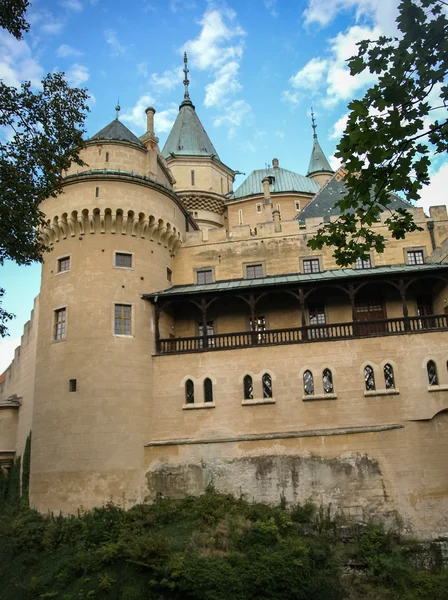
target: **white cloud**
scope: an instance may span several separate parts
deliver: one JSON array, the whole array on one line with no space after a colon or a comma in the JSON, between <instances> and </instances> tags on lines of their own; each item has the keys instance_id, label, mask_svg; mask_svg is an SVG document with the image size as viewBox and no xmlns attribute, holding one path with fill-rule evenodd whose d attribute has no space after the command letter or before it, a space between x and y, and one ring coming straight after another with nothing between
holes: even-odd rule
<instances>
[{"instance_id":1,"label":"white cloud","mask_svg":"<svg viewBox=\"0 0 448 600\"><path fill-rule=\"evenodd\" d=\"M80 12L84 9L82 2L79 1L81 0L63 0L61 3L62 6L68 10L71 10L75 12Z\"/></svg>"},{"instance_id":2,"label":"white cloud","mask_svg":"<svg viewBox=\"0 0 448 600\"><path fill-rule=\"evenodd\" d=\"M224 108L224 113L215 118L213 123L215 127L226 126L228 127L228 135L229 139L234 138L239 129L244 123L251 122L253 116L251 107L245 100L237 100Z\"/></svg>"},{"instance_id":3,"label":"white cloud","mask_svg":"<svg viewBox=\"0 0 448 600\"><path fill-rule=\"evenodd\" d=\"M66 44L61 44L63 45L60 45L55 54L59 57L76 56L80 56L84 54L84 53L76 49L71 46Z\"/></svg>"},{"instance_id":4,"label":"white cloud","mask_svg":"<svg viewBox=\"0 0 448 600\"><path fill-rule=\"evenodd\" d=\"M148 71L147 64L144 60L143 62L137 64L137 75L147 78L148 76Z\"/></svg>"},{"instance_id":5,"label":"white cloud","mask_svg":"<svg viewBox=\"0 0 448 600\"><path fill-rule=\"evenodd\" d=\"M295 106L299 104L301 100L301 95L297 92L293 92L289 90L286 90L282 92L282 99L287 102L288 102L292 105Z\"/></svg>"},{"instance_id":6,"label":"white cloud","mask_svg":"<svg viewBox=\"0 0 448 600\"><path fill-rule=\"evenodd\" d=\"M328 136L330 140L335 140L339 141L342 136L342 135L345 130L348 120L348 113L345 113L333 126L332 130Z\"/></svg>"},{"instance_id":7,"label":"white cloud","mask_svg":"<svg viewBox=\"0 0 448 600\"><path fill-rule=\"evenodd\" d=\"M308 89L312 90L320 85L327 69L327 60L318 58L312 58L306 65L290 78L291 86L297 89Z\"/></svg>"},{"instance_id":8,"label":"white cloud","mask_svg":"<svg viewBox=\"0 0 448 600\"><path fill-rule=\"evenodd\" d=\"M160 133L169 132L173 125L179 111L178 106L173 104L170 108L164 110L156 113L154 118L155 120L155 128L156 134Z\"/></svg>"},{"instance_id":9,"label":"white cloud","mask_svg":"<svg viewBox=\"0 0 448 600\"><path fill-rule=\"evenodd\" d=\"M27 19L33 28L37 28L40 34L57 35L61 33L66 23L61 19L54 16L52 12L45 8L44 9L36 10L31 9L27 15Z\"/></svg>"},{"instance_id":10,"label":"white cloud","mask_svg":"<svg viewBox=\"0 0 448 600\"><path fill-rule=\"evenodd\" d=\"M171 70L167 70L162 74L153 73L151 76L150 81L152 85L160 90L170 90L183 81L183 71L181 67Z\"/></svg>"},{"instance_id":11,"label":"white cloud","mask_svg":"<svg viewBox=\"0 0 448 600\"><path fill-rule=\"evenodd\" d=\"M277 131L276 131L275 135L279 137L281 139L283 139L285 136L285 132L280 130L279 130Z\"/></svg>"},{"instance_id":12,"label":"white cloud","mask_svg":"<svg viewBox=\"0 0 448 600\"><path fill-rule=\"evenodd\" d=\"M125 53L126 49L119 41L114 30L108 29L104 31L105 40L107 44L111 47L112 51L111 56L117 56Z\"/></svg>"},{"instance_id":13,"label":"white cloud","mask_svg":"<svg viewBox=\"0 0 448 600\"><path fill-rule=\"evenodd\" d=\"M271 16L276 17L278 16L277 7L277 0L264 0L264 3L265 7L271 15Z\"/></svg>"},{"instance_id":14,"label":"white cloud","mask_svg":"<svg viewBox=\"0 0 448 600\"><path fill-rule=\"evenodd\" d=\"M145 110L148 106L152 106L154 103L154 98L148 94L145 94L140 97L132 108L125 110L123 114L120 116L120 120L124 121L135 127L139 132L144 133L146 130L146 115Z\"/></svg>"},{"instance_id":15,"label":"white cloud","mask_svg":"<svg viewBox=\"0 0 448 600\"><path fill-rule=\"evenodd\" d=\"M0 30L0 80L3 80L4 84L9 86L13 86L18 88L23 81L31 81L33 86L39 86L44 74L44 70L32 56L32 52L27 43L23 40L18 41L11 35L4 30Z\"/></svg>"},{"instance_id":16,"label":"white cloud","mask_svg":"<svg viewBox=\"0 0 448 600\"><path fill-rule=\"evenodd\" d=\"M341 160L334 155L332 155L329 157L329 161L331 168L334 170L332 171L337 171L342 165L342 164Z\"/></svg>"},{"instance_id":17,"label":"white cloud","mask_svg":"<svg viewBox=\"0 0 448 600\"><path fill-rule=\"evenodd\" d=\"M74 63L66 73L67 79L71 86L78 87L88 81L89 77L89 71L87 66L78 63Z\"/></svg>"},{"instance_id":18,"label":"white cloud","mask_svg":"<svg viewBox=\"0 0 448 600\"><path fill-rule=\"evenodd\" d=\"M240 91L242 87L238 80L239 63L236 61L230 61L224 65L216 72L216 76L214 81L205 87L206 94L204 103L206 107L219 106L227 101L228 96L234 95Z\"/></svg>"},{"instance_id":19,"label":"white cloud","mask_svg":"<svg viewBox=\"0 0 448 600\"><path fill-rule=\"evenodd\" d=\"M421 197L417 204L419 206L424 208L426 213L429 214L429 207L439 205L448 205L448 162L444 162L431 178L430 184L424 187L423 188L420 193Z\"/></svg>"},{"instance_id":20,"label":"white cloud","mask_svg":"<svg viewBox=\"0 0 448 600\"><path fill-rule=\"evenodd\" d=\"M5 371L12 361L14 357L14 352L16 348L20 345L21 337L9 337L0 339L0 375Z\"/></svg>"},{"instance_id":21,"label":"white cloud","mask_svg":"<svg viewBox=\"0 0 448 600\"><path fill-rule=\"evenodd\" d=\"M170 0L169 7L169 8L172 13L176 13L183 10L190 10L196 8L196 4L193 0L187 1L189 0Z\"/></svg>"}]
</instances>

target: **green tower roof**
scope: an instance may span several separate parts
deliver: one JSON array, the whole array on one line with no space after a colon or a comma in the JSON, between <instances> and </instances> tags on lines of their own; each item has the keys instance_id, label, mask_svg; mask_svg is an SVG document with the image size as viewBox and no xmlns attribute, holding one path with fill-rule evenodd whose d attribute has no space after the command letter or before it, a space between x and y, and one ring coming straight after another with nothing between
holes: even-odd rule
<instances>
[{"instance_id":1,"label":"green tower roof","mask_svg":"<svg viewBox=\"0 0 448 600\"><path fill-rule=\"evenodd\" d=\"M304 176L279 167L271 167L253 171L230 197L229 202L253 195L263 195L263 186L262 181L266 176L271 178L270 190L272 194L288 192L315 194L319 191L320 187L315 181Z\"/></svg>"},{"instance_id":2,"label":"green tower roof","mask_svg":"<svg viewBox=\"0 0 448 600\"><path fill-rule=\"evenodd\" d=\"M311 111L313 134L313 147L312 151L309 165L307 175L308 176L318 172L323 172L334 173L318 141L316 131L317 126L315 121L313 109L311 107Z\"/></svg>"}]
</instances>

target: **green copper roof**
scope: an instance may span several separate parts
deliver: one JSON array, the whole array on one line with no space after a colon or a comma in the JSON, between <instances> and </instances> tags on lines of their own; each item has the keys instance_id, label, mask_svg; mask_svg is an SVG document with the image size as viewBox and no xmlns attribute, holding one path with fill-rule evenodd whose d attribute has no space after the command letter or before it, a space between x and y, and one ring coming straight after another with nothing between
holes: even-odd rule
<instances>
[{"instance_id":1,"label":"green copper roof","mask_svg":"<svg viewBox=\"0 0 448 600\"><path fill-rule=\"evenodd\" d=\"M177 155L194 156L215 157L219 160L218 154L206 132L195 111L195 107L189 99L185 99L180 106L178 115L171 131L162 150L162 154L166 159L172 154Z\"/></svg>"},{"instance_id":2,"label":"green copper roof","mask_svg":"<svg viewBox=\"0 0 448 600\"><path fill-rule=\"evenodd\" d=\"M295 192L315 194L319 191L320 187L315 181L306 177L288 170L278 167L273 167L253 171L231 196L229 201L240 199L249 196L263 194L263 187L262 180L266 177L272 177L272 182L269 188L272 194L283 192Z\"/></svg>"},{"instance_id":3,"label":"green copper roof","mask_svg":"<svg viewBox=\"0 0 448 600\"><path fill-rule=\"evenodd\" d=\"M321 172L327 172L332 173L334 172L329 163L318 141L316 133L314 134L313 143L313 147L307 174L309 176L314 173Z\"/></svg>"},{"instance_id":4,"label":"green copper roof","mask_svg":"<svg viewBox=\"0 0 448 600\"><path fill-rule=\"evenodd\" d=\"M123 141L134 144L144 148L144 144L124 125L117 119L114 120L93 136L91 137L89 141L106 141L110 140L117 141Z\"/></svg>"}]
</instances>

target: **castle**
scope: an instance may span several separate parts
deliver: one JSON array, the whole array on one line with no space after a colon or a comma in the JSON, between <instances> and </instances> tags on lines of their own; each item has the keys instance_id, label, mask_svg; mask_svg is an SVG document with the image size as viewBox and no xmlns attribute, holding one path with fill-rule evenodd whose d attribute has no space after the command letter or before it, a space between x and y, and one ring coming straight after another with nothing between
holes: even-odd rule
<instances>
[{"instance_id":1,"label":"castle","mask_svg":"<svg viewBox=\"0 0 448 600\"><path fill-rule=\"evenodd\" d=\"M41 290L15 356L0 382L0 464L6 469L24 450L27 435L32 431L30 503L40 511L74 512L80 505L89 508L111 500L131 504L164 495L174 497L202 492L208 485L253 500L294 503L312 501L357 518L399 519L406 529L421 537L436 537L448 531L448 245L448 219L446 206L431 207L430 216L395 197L391 208L407 206L422 229L388 243L384 254L373 254L349 268L338 268L329 249L313 253L306 244L321 223L338 217L335 201L344 193L344 170L333 173L315 134L307 176L283 169L276 158L270 167L252 172L234 192L235 172L222 161L202 125L189 95L186 75L184 99L162 152L154 131L154 108L147 108L147 132L139 139L117 118L86 142L82 155L85 167L73 165L63 178L63 193L42 203L47 222L41 236L53 250L44 256ZM387 236L383 220L375 226Z\"/></svg>"}]
</instances>

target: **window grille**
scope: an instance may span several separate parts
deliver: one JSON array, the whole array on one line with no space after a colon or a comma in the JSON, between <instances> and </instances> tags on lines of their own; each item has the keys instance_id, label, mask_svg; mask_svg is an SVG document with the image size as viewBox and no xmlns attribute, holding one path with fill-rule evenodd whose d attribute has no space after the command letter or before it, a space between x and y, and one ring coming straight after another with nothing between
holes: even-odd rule
<instances>
[{"instance_id":1,"label":"window grille","mask_svg":"<svg viewBox=\"0 0 448 600\"><path fill-rule=\"evenodd\" d=\"M115 265L116 267L127 268L132 268L132 254L126 253L121 253L117 252L116 254L115 252Z\"/></svg>"},{"instance_id":2,"label":"window grille","mask_svg":"<svg viewBox=\"0 0 448 600\"><path fill-rule=\"evenodd\" d=\"M263 265L261 264L256 264L252 265L247 265L246 268L246 277L249 279L253 279L262 278L263 276Z\"/></svg>"},{"instance_id":3,"label":"window grille","mask_svg":"<svg viewBox=\"0 0 448 600\"><path fill-rule=\"evenodd\" d=\"M388 364L387 363L384 367L383 372L384 370L385 388L388 389L395 389L394 373L392 365Z\"/></svg>"},{"instance_id":4,"label":"window grille","mask_svg":"<svg viewBox=\"0 0 448 600\"><path fill-rule=\"evenodd\" d=\"M313 395L314 393L314 385L313 376L311 372L312 371L306 370L304 373L303 377L304 381L304 391L305 395Z\"/></svg>"},{"instance_id":5,"label":"window grille","mask_svg":"<svg viewBox=\"0 0 448 600\"><path fill-rule=\"evenodd\" d=\"M434 361L430 360L427 364L427 371L428 375L429 385L432 386L438 385L438 381L437 370L436 365Z\"/></svg>"},{"instance_id":6,"label":"window grille","mask_svg":"<svg viewBox=\"0 0 448 600\"><path fill-rule=\"evenodd\" d=\"M424 255L423 250L408 250L407 253L408 263L409 265L413 265L424 264Z\"/></svg>"},{"instance_id":7,"label":"window grille","mask_svg":"<svg viewBox=\"0 0 448 600\"><path fill-rule=\"evenodd\" d=\"M185 388L185 400L186 404L193 404L194 402L194 385L193 380L189 379L186 381Z\"/></svg>"},{"instance_id":8,"label":"window grille","mask_svg":"<svg viewBox=\"0 0 448 600\"><path fill-rule=\"evenodd\" d=\"M129 305L115 304L114 323L114 333L117 335L131 335L131 306Z\"/></svg>"},{"instance_id":9,"label":"window grille","mask_svg":"<svg viewBox=\"0 0 448 600\"><path fill-rule=\"evenodd\" d=\"M58 272L62 272L70 270L70 257L65 257L58 259Z\"/></svg>"},{"instance_id":10,"label":"window grille","mask_svg":"<svg viewBox=\"0 0 448 600\"><path fill-rule=\"evenodd\" d=\"M372 391L376 389L375 384L374 372L373 368L369 365L367 365L364 370L364 374L365 386L366 391Z\"/></svg>"},{"instance_id":11,"label":"window grille","mask_svg":"<svg viewBox=\"0 0 448 600\"><path fill-rule=\"evenodd\" d=\"M253 383L252 378L249 374L244 377L243 383L244 391L244 399L247 400L252 400L253 398Z\"/></svg>"},{"instance_id":12,"label":"window grille","mask_svg":"<svg viewBox=\"0 0 448 600\"><path fill-rule=\"evenodd\" d=\"M319 259L304 259L303 262L303 272L306 273L316 273L320 272L320 264Z\"/></svg>"},{"instance_id":13,"label":"window grille","mask_svg":"<svg viewBox=\"0 0 448 600\"><path fill-rule=\"evenodd\" d=\"M213 386L212 382L210 378L206 378L204 381L204 402L213 402Z\"/></svg>"},{"instance_id":14,"label":"window grille","mask_svg":"<svg viewBox=\"0 0 448 600\"><path fill-rule=\"evenodd\" d=\"M359 258L356 259L355 266L356 269L366 269L371 268L371 261L370 257L369 257L365 259Z\"/></svg>"},{"instance_id":15,"label":"window grille","mask_svg":"<svg viewBox=\"0 0 448 600\"><path fill-rule=\"evenodd\" d=\"M269 374L265 373L262 378L263 399L264 398L272 398L273 396L272 383L272 379L270 375Z\"/></svg>"},{"instance_id":16,"label":"window grille","mask_svg":"<svg viewBox=\"0 0 448 600\"><path fill-rule=\"evenodd\" d=\"M331 373L330 369L325 369L323 372L323 385L324 393L328 394L333 393L334 390L333 383L332 373Z\"/></svg>"},{"instance_id":17,"label":"window grille","mask_svg":"<svg viewBox=\"0 0 448 600\"><path fill-rule=\"evenodd\" d=\"M66 334L66 308L62 308L55 311L54 326L54 340L61 340L65 338Z\"/></svg>"},{"instance_id":18,"label":"window grille","mask_svg":"<svg viewBox=\"0 0 448 600\"><path fill-rule=\"evenodd\" d=\"M200 284L205 284L212 283L213 281L213 273L212 269L205 269L203 270L199 270L195 273L197 273L197 283Z\"/></svg>"}]
</instances>

